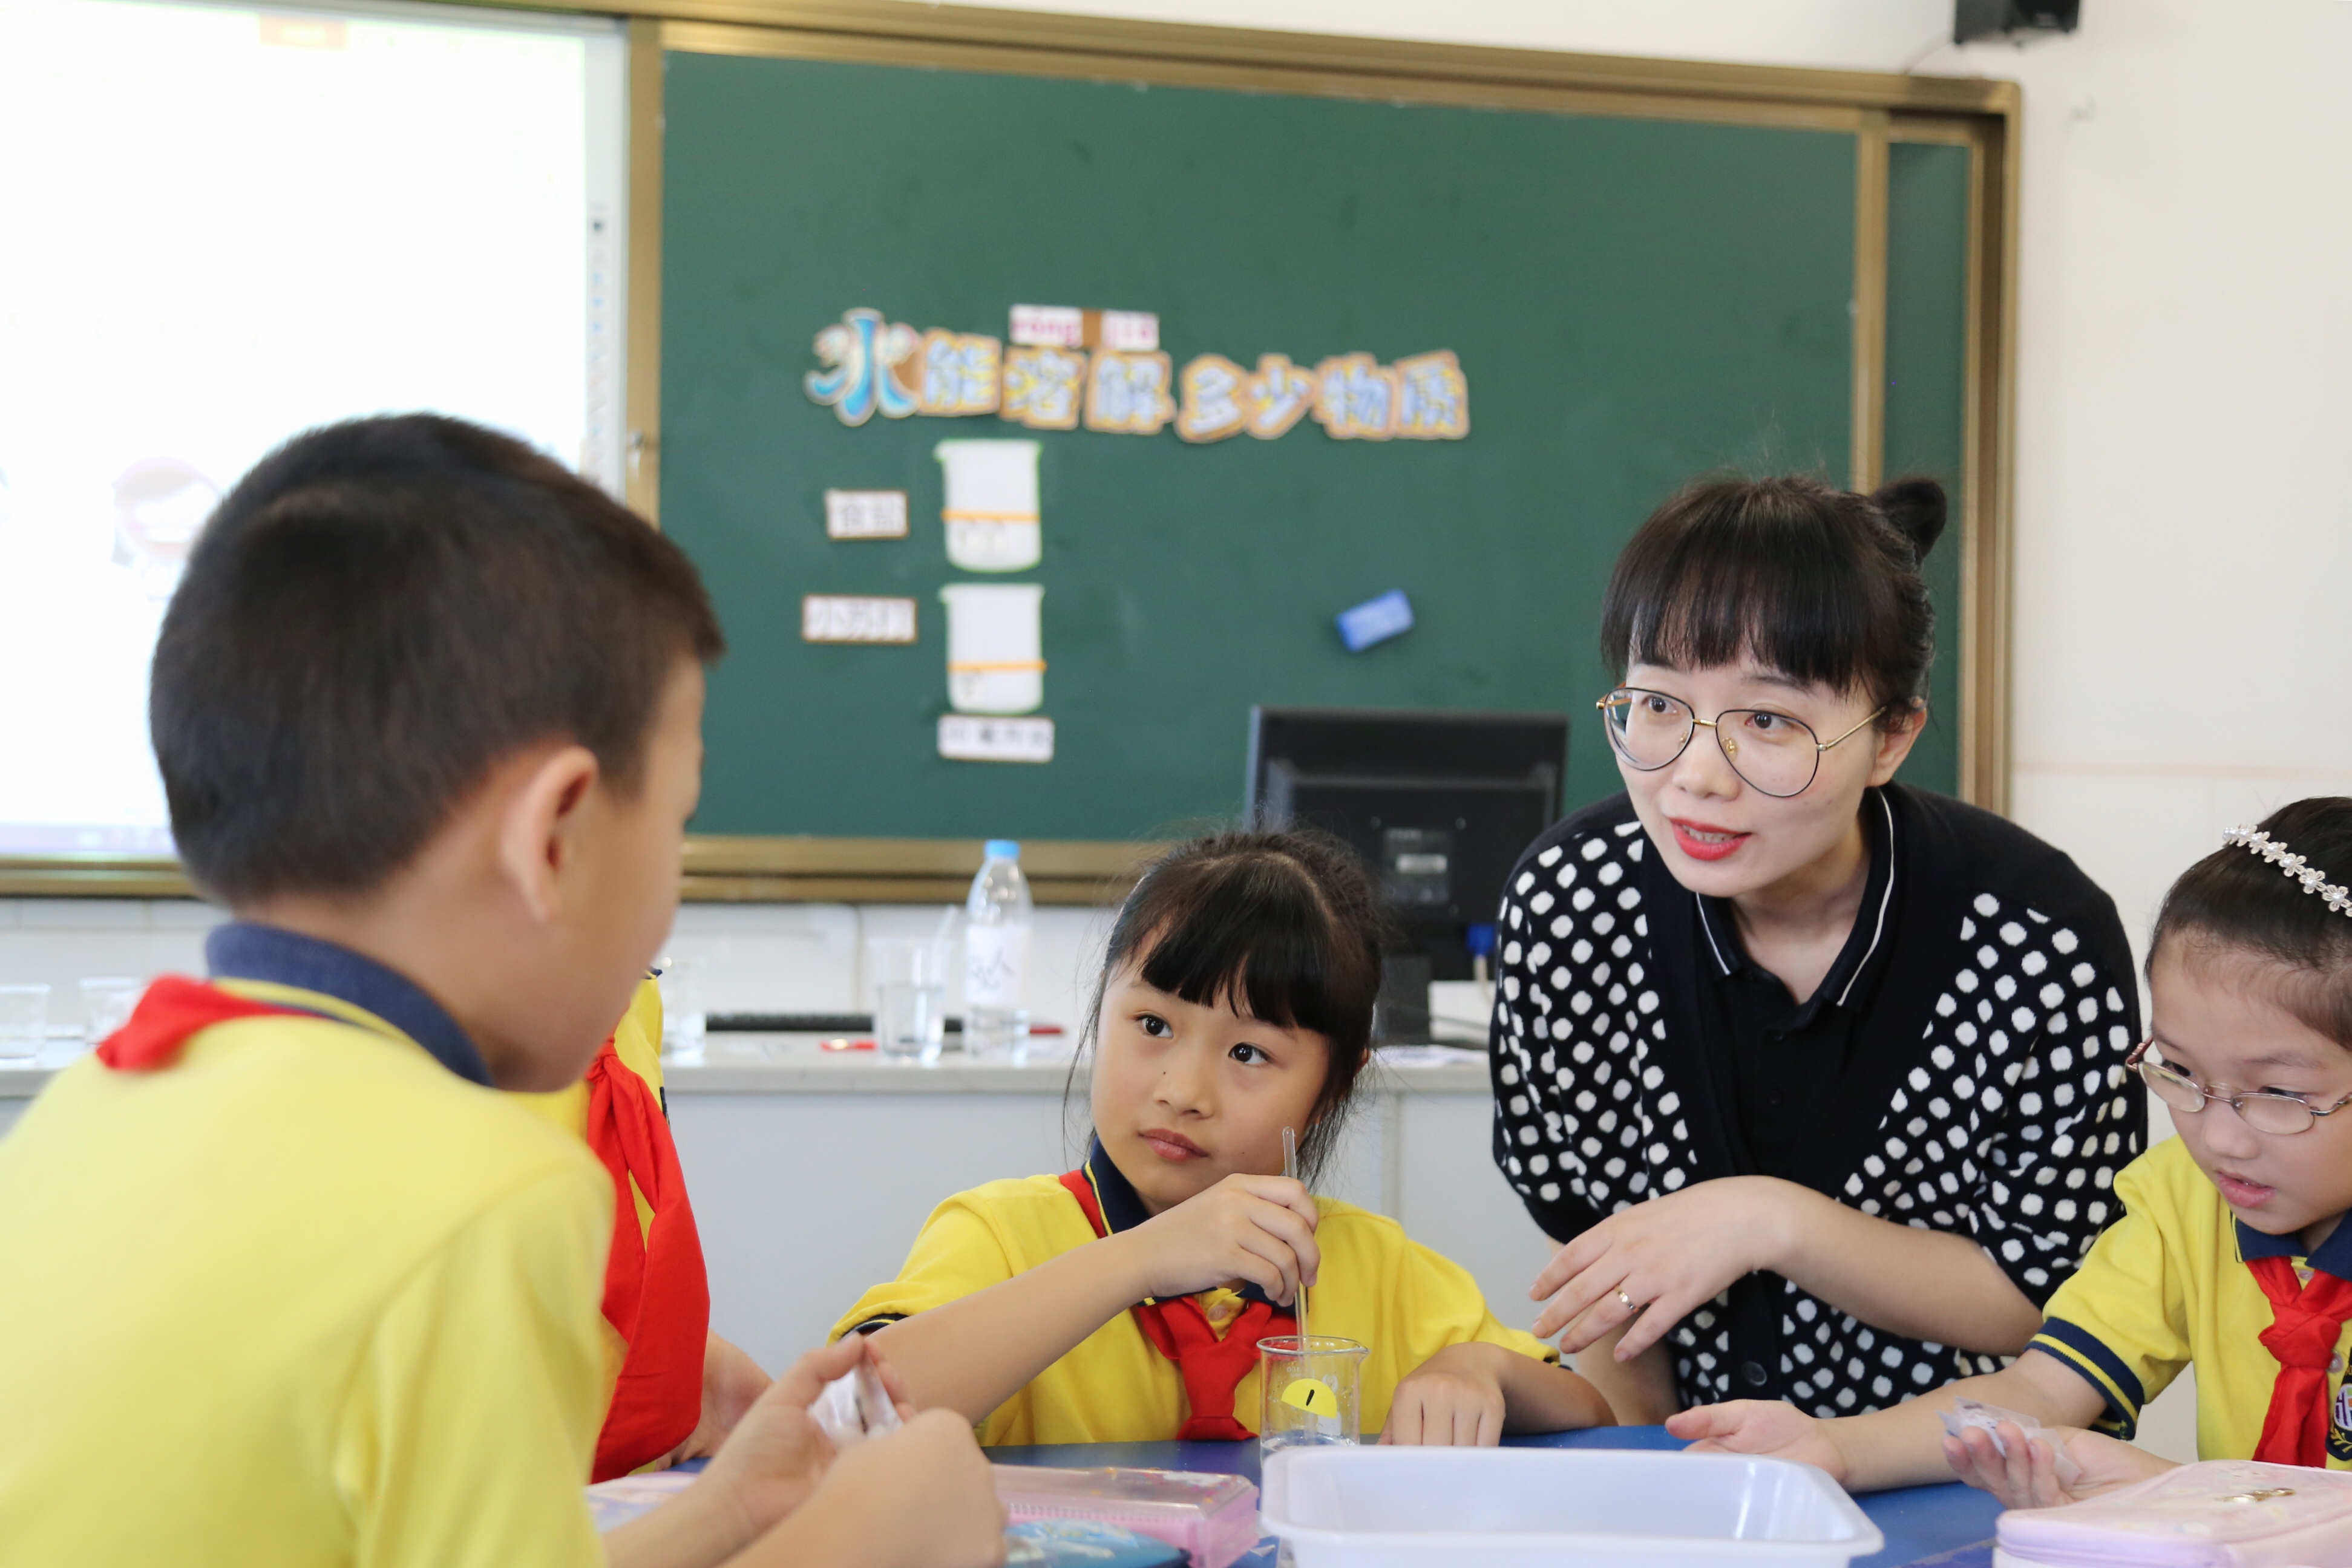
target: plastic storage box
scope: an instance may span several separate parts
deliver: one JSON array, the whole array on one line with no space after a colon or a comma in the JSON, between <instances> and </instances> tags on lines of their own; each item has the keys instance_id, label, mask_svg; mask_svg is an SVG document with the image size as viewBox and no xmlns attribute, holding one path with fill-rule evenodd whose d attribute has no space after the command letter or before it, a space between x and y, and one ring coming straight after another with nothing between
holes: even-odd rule
<instances>
[{"instance_id":1,"label":"plastic storage box","mask_svg":"<svg viewBox=\"0 0 2352 1568\"><path fill-rule=\"evenodd\" d=\"M1192 1568L1223 1568L1254 1548L1258 1538L1255 1487L1240 1477L1143 1469L1110 1468L1078 1469L1000 1465L993 1468L997 1492L1013 1525L1035 1521L1082 1520L1111 1524L1168 1543L1188 1552Z\"/></svg>"},{"instance_id":2,"label":"plastic storage box","mask_svg":"<svg viewBox=\"0 0 2352 1568\"><path fill-rule=\"evenodd\" d=\"M1265 1466L1265 1528L1283 1539L1298 1568L1424 1568L1431 1563L1490 1568L1723 1568L1727 1565L1840 1568L1883 1547L1883 1535L1833 1481L1819 1469L1786 1461L1742 1456L1607 1450L1428 1448L1297 1448L1279 1452Z\"/></svg>"},{"instance_id":3,"label":"plastic storage box","mask_svg":"<svg viewBox=\"0 0 2352 1568\"><path fill-rule=\"evenodd\" d=\"M2352 1473L2242 1461L2210 1461L2184 1467L2089 1501L2052 1509L2008 1511L2000 1517L1995 1563L2005 1568L2336 1568L2352 1563Z\"/></svg>"}]
</instances>

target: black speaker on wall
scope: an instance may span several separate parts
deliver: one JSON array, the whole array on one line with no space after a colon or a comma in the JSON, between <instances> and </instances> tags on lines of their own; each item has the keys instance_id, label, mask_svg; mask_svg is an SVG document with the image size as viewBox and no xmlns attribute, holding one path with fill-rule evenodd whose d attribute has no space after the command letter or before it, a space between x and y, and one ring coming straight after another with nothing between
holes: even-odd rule
<instances>
[{"instance_id":1,"label":"black speaker on wall","mask_svg":"<svg viewBox=\"0 0 2352 1568\"><path fill-rule=\"evenodd\" d=\"M2081 0L1956 0L1953 38L1957 44L1991 37L2041 32L2071 33L2079 26Z\"/></svg>"}]
</instances>

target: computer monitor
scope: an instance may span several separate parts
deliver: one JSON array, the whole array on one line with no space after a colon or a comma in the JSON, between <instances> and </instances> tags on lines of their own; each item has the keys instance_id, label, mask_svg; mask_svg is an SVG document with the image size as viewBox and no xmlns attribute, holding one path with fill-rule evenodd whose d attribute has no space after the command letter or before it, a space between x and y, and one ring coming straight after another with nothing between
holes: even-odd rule
<instances>
[{"instance_id":1,"label":"computer monitor","mask_svg":"<svg viewBox=\"0 0 2352 1568\"><path fill-rule=\"evenodd\" d=\"M1565 715L1260 706L1251 708L1246 800L1251 820L1267 827L1313 826L1354 846L1372 872L1402 941L1388 958L1379 1033L1389 1041L1428 1038L1427 983L1472 977L1471 927L1492 924L1509 870L1528 843L1559 817L1569 727Z\"/></svg>"}]
</instances>

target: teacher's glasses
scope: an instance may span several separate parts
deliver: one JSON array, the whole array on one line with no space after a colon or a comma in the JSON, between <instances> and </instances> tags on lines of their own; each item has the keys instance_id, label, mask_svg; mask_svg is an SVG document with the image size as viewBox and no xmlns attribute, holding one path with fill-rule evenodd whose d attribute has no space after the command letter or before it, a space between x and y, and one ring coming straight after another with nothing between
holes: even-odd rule
<instances>
[{"instance_id":1,"label":"teacher's glasses","mask_svg":"<svg viewBox=\"0 0 2352 1568\"><path fill-rule=\"evenodd\" d=\"M1885 710L1876 710L1834 738L1823 742L1811 727L1788 715L1755 709L1726 709L1711 719L1701 719L1682 699L1643 688L1620 687L1596 702L1613 746L1629 765L1640 771L1654 771L1669 766L1684 753L1699 727L1710 728L1727 764L1748 786L1768 796L1783 799L1801 794L1817 776L1822 754L1871 725Z\"/></svg>"}]
</instances>

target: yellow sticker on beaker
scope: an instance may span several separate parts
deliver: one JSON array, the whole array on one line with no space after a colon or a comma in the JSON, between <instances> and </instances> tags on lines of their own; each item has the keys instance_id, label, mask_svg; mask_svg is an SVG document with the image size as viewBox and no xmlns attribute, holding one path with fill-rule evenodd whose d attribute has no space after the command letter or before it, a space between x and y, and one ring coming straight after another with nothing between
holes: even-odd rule
<instances>
[{"instance_id":1,"label":"yellow sticker on beaker","mask_svg":"<svg viewBox=\"0 0 2352 1568\"><path fill-rule=\"evenodd\" d=\"M1336 1393L1326 1383L1311 1378L1298 1378L1290 1383L1279 1396L1283 1403L1317 1416L1334 1417L1339 1414Z\"/></svg>"}]
</instances>

